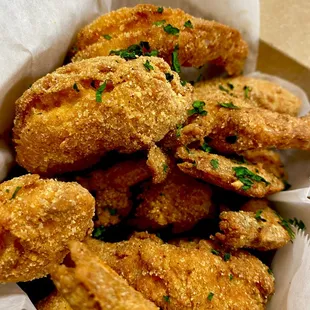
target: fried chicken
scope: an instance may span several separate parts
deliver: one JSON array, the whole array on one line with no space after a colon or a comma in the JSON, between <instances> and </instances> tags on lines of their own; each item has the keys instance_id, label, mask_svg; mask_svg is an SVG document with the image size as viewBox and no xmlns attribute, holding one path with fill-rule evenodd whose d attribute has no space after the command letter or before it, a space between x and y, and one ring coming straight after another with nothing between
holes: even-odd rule
<instances>
[{"instance_id":1,"label":"fried chicken","mask_svg":"<svg viewBox=\"0 0 310 310\"><path fill-rule=\"evenodd\" d=\"M209 185L198 181L183 173L178 168L174 167L164 183L156 184L149 183L144 186L144 190L138 197L141 201L135 212L135 217L130 221L134 227L141 229L145 229L149 228L156 229L162 228L171 225L174 232L179 232L191 229L199 220L212 216L214 206L211 200L212 191Z\"/></svg>"},{"instance_id":2,"label":"fried chicken","mask_svg":"<svg viewBox=\"0 0 310 310\"><path fill-rule=\"evenodd\" d=\"M65 265L58 266L51 272L52 278L57 288L63 295L74 310L87 310L100 309L104 310L108 309L121 310L154 310L159 309L150 301L145 299L142 294L136 291L121 277L104 262L99 259L95 254L90 252L84 244L77 242L70 243L70 253L74 266L70 267Z\"/></svg>"},{"instance_id":3,"label":"fried chicken","mask_svg":"<svg viewBox=\"0 0 310 310\"><path fill-rule=\"evenodd\" d=\"M242 195L261 198L284 189L284 183L274 175L261 167L259 165L239 163L233 160L220 155L212 154L199 150L191 149L187 149L181 146L178 150L176 155L185 162L178 164L178 167L185 173L193 177L198 178L228 190L234 191Z\"/></svg>"},{"instance_id":4,"label":"fried chicken","mask_svg":"<svg viewBox=\"0 0 310 310\"><path fill-rule=\"evenodd\" d=\"M77 181L84 187L93 193L94 193L96 201L96 213L95 226L101 226L99 225L108 226L118 224L122 219L128 215L131 210L132 206L131 194L130 187L142 181L151 177L151 173L146 164L146 160L142 159L140 160L130 160L118 163L107 170L95 170L85 177L77 177Z\"/></svg>"},{"instance_id":5,"label":"fried chicken","mask_svg":"<svg viewBox=\"0 0 310 310\"><path fill-rule=\"evenodd\" d=\"M270 208L267 200L251 200L238 212L223 212L219 215L221 220L219 226L222 232L216 234L216 238L222 242L225 246L236 249L241 248L251 248L264 251L277 249L284 246L291 240L289 232L283 227L281 218L277 215L275 211Z\"/></svg>"},{"instance_id":6,"label":"fried chicken","mask_svg":"<svg viewBox=\"0 0 310 310\"><path fill-rule=\"evenodd\" d=\"M190 85L182 86L178 75L170 70L170 66L158 57L142 57L127 62L118 56L109 56L90 59L68 65L60 68L37 81L16 101L16 114L13 131L18 163L29 171L47 175L51 175L68 171L79 170L90 166L108 151L115 150L125 153L132 153L139 150L149 148L179 123L185 121L192 99L192 89ZM174 77L171 82L167 81L165 73L169 73Z\"/></svg>"},{"instance_id":7,"label":"fried chicken","mask_svg":"<svg viewBox=\"0 0 310 310\"><path fill-rule=\"evenodd\" d=\"M211 94L215 91L221 90L223 92L237 98L242 99L254 106L260 107L272 111L293 116L297 116L301 106L301 100L293 94L280 86L272 82L265 80L256 78L241 76L233 78L218 78L200 82L195 84L195 96L203 98Z\"/></svg>"},{"instance_id":8,"label":"fried chicken","mask_svg":"<svg viewBox=\"0 0 310 310\"><path fill-rule=\"evenodd\" d=\"M70 240L82 240L91 233L93 226L92 218L94 214L95 201L86 189L76 183L66 183L53 180L43 180L37 175L26 175L4 182L0 186L0 282L10 282L27 281L47 275L49 267L56 263L60 263L68 252L68 244Z\"/></svg>"},{"instance_id":9,"label":"fried chicken","mask_svg":"<svg viewBox=\"0 0 310 310\"><path fill-rule=\"evenodd\" d=\"M79 32L75 46L71 52L77 54L73 57L73 61L100 56L106 56L116 50L125 49L132 45L137 44L141 41L147 41L151 49L158 51L160 57L163 57L167 62L171 63L171 56L178 46L180 66L188 66L199 67L209 62L224 67L230 75L238 75L242 70L248 51L247 45L237 30L214 21L210 21L194 17L179 9L163 8L162 12L158 12L158 7L148 4L144 4L129 8L122 8L116 11L103 15L90 24L85 27Z\"/></svg>"},{"instance_id":10,"label":"fried chicken","mask_svg":"<svg viewBox=\"0 0 310 310\"><path fill-rule=\"evenodd\" d=\"M72 309L69 304L63 296L56 290L39 302L36 306L37 310L72 310Z\"/></svg>"},{"instance_id":11,"label":"fried chicken","mask_svg":"<svg viewBox=\"0 0 310 310\"><path fill-rule=\"evenodd\" d=\"M101 257L112 268L121 275L136 289L162 309L219 309L223 310L234 309L264 309L268 298L274 292L274 277L268 273L268 267L255 257L244 251L237 251L229 253L222 257L219 252L209 250L217 246L214 242L201 240L198 245L190 246L177 246L170 244L164 244L157 236L141 233L133 236L130 240L117 243L105 243L92 239L86 241L87 246Z\"/></svg>"}]
</instances>

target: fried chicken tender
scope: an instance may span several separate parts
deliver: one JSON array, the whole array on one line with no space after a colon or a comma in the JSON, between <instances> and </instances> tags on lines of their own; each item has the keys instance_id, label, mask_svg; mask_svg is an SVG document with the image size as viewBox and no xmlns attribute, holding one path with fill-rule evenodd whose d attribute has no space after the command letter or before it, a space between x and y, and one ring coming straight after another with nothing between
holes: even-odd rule
<instances>
[{"instance_id":1,"label":"fried chicken tender","mask_svg":"<svg viewBox=\"0 0 310 310\"><path fill-rule=\"evenodd\" d=\"M131 194L130 187L138 183L151 177L151 173L146 164L146 160L142 159L140 160L130 160L118 163L107 170L95 170L85 177L77 177L77 181L84 187L93 193L94 193L96 201L96 215L95 226L101 226L99 225L108 226L118 224L122 219L128 215L131 210L132 206Z\"/></svg>"},{"instance_id":2,"label":"fried chicken tender","mask_svg":"<svg viewBox=\"0 0 310 310\"><path fill-rule=\"evenodd\" d=\"M228 190L234 191L242 195L261 198L284 189L284 183L274 175L258 165L239 163L233 160L220 155L207 153L203 151L192 149L188 150L184 147L178 148L178 150L176 155L185 162L178 164L178 167L185 173Z\"/></svg>"},{"instance_id":3,"label":"fried chicken tender","mask_svg":"<svg viewBox=\"0 0 310 310\"><path fill-rule=\"evenodd\" d=\"M177 246L170 244L164 244L157 236L141 233L133 236L130 240L117 243L105 243L92 239L87 239L86 243L89 248L100 256L112 268L121 275L136 289L162 309L219 309L223 310L234 309L264 309L268 298L274 292L274 277L268 273L268 267L255 257L244 251L237 251L225 259L211 252L210 247L216 247L215 242L201 240L198 246Z\"/></svg>"},{"instance_id":4,"label":"fried chicken tender","mask_svg":"<svg viewBox=\"0 0 310 310\"><path fill-rule=\"evenodd\" d=\"M63 296L56 290L53 292L48 296L39 302L36 306L37 310L72 310L72 309L69 304Z\"/></svg>"},{"instance_id":5,"label":"fried chicken tender","mask_svg":"<svg viewBox=\"0 0 310 310\"><path fill-rule=\"evenodd\" d=\"M186 119L188 109L192 100L192 86L182 86L178 75L170 70L170 66L158 57L142 57L128 62L117 56L109 56L90 59L68 65L60 68L37 81L16 101L16 114L13 131L18 163L29 171L47 175L51 175L67 171L79 170L90 166L108 151L115 150L125 153L131 153L143 149L147 149L163 138L167 132ZM174 77L171 82L167 81L165 73L170 73Z\"/></svg>"},{"instance_id":6,"label":"fried chicken tender","mask_svg":"<svg viewBox=\"0 0 310 310\"><path fill-rule=\"evenodd\" d=\"M174 232L179 232L191 229L199 220L212 216L214 206L211 200L212 191L209 185L199 182L185 174L175 167L164 182L160 184L147 184L144 191L138 197L141 201L135 212L135 218L131 221L134 226L143 229L149 228L156 229L172 225Z\"/></svg>"},{"instance_id":7,"label":"fried chicken tender","mask_svg":"<svg viewBox=\"0 0 310 310\"><path fill-rule=\"evenodd\" d=\"M91 233L93 226L92 218L94 214L95 201L88 191L76 183L66 183L53 180L43 180L37 175L26 175L4 182L0 186L0 282L10 282L27 281L47 275L51 265L61 262L68 252L68 244L70 240L82 240Z\"/></svg>"},{"instance_id":8,"label":"fried chicken tender","mask_svg":"<svg viewBox=\"0 0 310 310\"><path fill-rule=\"evenodd\" d=\"M282 247L288 243L291 239L289 233L281 224L281 220L274 210L270 208L267 200L250 200L247 204L243 206L242 211L236 212L223 212L219 215L221 220L219 226L222 233L216 233L216 238L222 242L225 246L236 249L241 248L251 248L263 251L274 250Z\"/></svg>"},{"instance_id":9,"label":"fried chicken tender","mask_svg":"<svg viewBox=\"0 0 310 310\"><path fill-rule=\"evenodd\" d=\"M289 91L274 83L266 80L256 78L241 76L233 78L218 78L200 82L195 84L195 94L199 97L204 97L211 94L215 91L221 90L226 93L250 103L251 105L263 108L272 111L293 116L297 116L301 106L301 100Z\"/></svg>"},{"instance_id":10,"label":"fried chicken tender","mask_svg":"<svg viewBox=\"0 0 310 310\"><path fill-rule=\"evenodd\" d=\"M74 263L74 267L68 267L65 265L58 266L51 272L52 278L57 288L63 295L74 310L112 309L117 310L154 310L159 309L150 301L145 299L142 294L136 291L121 277L104 262L99 259L95 254L90 252L84 244L77 242L70 243L70 250L71 258Z\"/></svg>"},{"instance_id":11,"label":"fried chicken tender","mask_svg":"<svg viewBox=\"0 0 310 310\"><path fill-rule=\"evenodd\" d=\"M79 33L73 51L78 51L76 55L72 58L73 61L100 56L108 56L112 50L125 49L134 44L139 44L140 41L148 41L151 49L159 51L159 56L164 58L167 62L171 63L171 56L177 45L179 49L179 61L181 65L186 66L200 67L208 62L224 67L230 75L237 75L241 72L248 53L248 48L246 43L242 38L239 31L214 21L210 21L194 17L179 9L163 8L163 12L158 12L158 7L148 4L138 5L132 8L123 8L104 15L82 29ZM169 31L171 27L178 33L174 34ZM189 27L186 27L186 21Z\"/></svg>"}]
</instances>

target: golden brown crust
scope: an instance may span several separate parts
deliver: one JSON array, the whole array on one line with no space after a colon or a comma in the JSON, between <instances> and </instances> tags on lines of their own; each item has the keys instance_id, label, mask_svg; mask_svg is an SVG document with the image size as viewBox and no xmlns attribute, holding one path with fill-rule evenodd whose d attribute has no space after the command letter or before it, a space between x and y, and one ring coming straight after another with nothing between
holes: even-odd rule
<instances>
[{"instance_id":1,"label":"golden brown crust","mask_svg":"<svg viewBox=\"0 0 310 310\"><path fill-rule=\"evenodd\" d=\"M88 191L76 183L66 183L53 180L41 180L38 175L26 175L5 182L0 185L0 267L0 282L10 282L27 281L47 275L49 267L56 263L60 263L68 252L68 244L70 240L82 240L91 233L93 226L92 218L94 214L95 201Z\"/></svg>"},{"instance_id":2,"label":"golden brown crust","mask_svg":"<svg viewBox=\"0 0 310 310\"><path fill-rule=\"evenodd\" d=\"M178 164L178 166L183 172L192 176L221 187L228 190L234 191L242 195L261 198L284 189L284 183L275 176L258 165L239 163L233 160L220 155L210 154L203 151L191 149L187 149L184 147L180 147L177 152L177 156L183 160L183 163ZM251 186L245 189L246 183L242 182L240 177L238 178L234 169L243 168L253 173L264 180L257 181L251 178Z\"/></svg>"},{"instance_id":3,"label":"golden brown crust","mask_svg":"<svg viewBox=\"0 0 310 310\"><path fill-rule=\"evenodd\" d=\"M223 310L234 309L264 309L268 298L274 292L274 277L268 273L268 268L255 257L243 251L232 252L226 262L222 256L213 254L210 250L210 246L217 247L215 243L210 241L201 241L201 243L208 243L208 245L192 246L177 246L170 244L165 244L153 235L137 234L129 240L113 244L100 242L89 238L86 243L91 250L97 253L112 268L121 275L136 289L162 309L219 309ZM210 301L210 293L214 294Z\"/></svg>"},{"instance_id":4,"label":"golden brown crust","mask_svg":"<svg viewBox=\"0 0 310 310\"><path fill-rule=\"evenodd\" d=\"M268 201L264 200L251 200L242 209L245 211L233 212L223 212L219 215L221 220L219 226L222 232L216 234L217 239L221 241L225 246L236 249L241 248L253 248L262 251L274 250L282 247L290 241L290 236L286 229L281 225L281 221L278 215L268 205Z\"/></svg>"},{"instance_id":5,"label":"golden brown crust","mask_svg":"<svg viewBox=\"0 0 310 310\"><path fill-rule=\"evenodd\" d=\"M153 303L143 297L142 294L130 287L127 282L108 266L105 262L100 260L95 254L90 252L84 244L77 242L70 243L70 250L71 258L74 263L74 267L66 267L65 265L57 266L52 272L52 278L57 288L64 296L74 310L104 310L108 309L123 310L154 310L158 309Z\"/></svg>"},{"instance_id":6,"label":"golden brown crust","mask_svg":"<svg viewBox=\"0 0 310 310\"><path fill-rule=\"evenodd\" d=\"M55 291L48 296L42 300L37 304L36 305L37 310L72 310L72 309L68 303L59 292L55 290Z\"/></svg>"},{"instance_id":7,"label":"golden brown crust","mask_svg":"<svg viewBox=\"0 0 310 310\"><path fill-rule=\"evenodd\" d=\"M29 171L49 175L66 171L82 169L90 165L106 152L112 150L129 153L148 148L164 137L164 135L187 117L187 111L192 101L191 86L181 86L179 78L162 59L155 57L143 57L127 62L123 59L116 56L99 57L67 65L40 79L16 101L16 115L14 123L14 139L16 146L17 162ZM102 94L102 102L96 102L96 89L105 82L110 83ZM148 60L154 69L148 72L144 65ZM175 75L170 83L166 79L165 72ZM95 88L92 87L92 81L95 81ZM74 89L74 84L79 90Z\"/></svg>"},{"instance_id":8,"label":"golden brown crust","mask_svg":"<svg viewBox=\"0 0 310 310\"><path fill-rule=\"evenodd\" d=\"M198 18L192 16L179 9L164 8L162 14L157 11L158 7L152 5L147 4L143 5L138 5L132 8L123 8L100 17L93 22L82 29L78 35L77 41L74 50L78 50L77 54L73 57L73 61L100 56L108 56L111 50L123 49L134 44L139 44L140 41L149 41L152 50L159 50L159 56L164 58L167 62L171 63L171 55L176 45L179 45L179 58L181 65L186 66L200 67L208 62L212 62L220 66L224 66L228 73L232 75L238 75L242 70L248 51L246 42L242 40L240 33L235 29L219 23ZM169 24L179 29L179 35L173 35L164 31L163 27ZM192 22L193 28L188 28L183 25L188 19ZM165 20L164 25L155 25L154 22ZM110 41L103 37L107 34L111 36Z\"/></svg>"}]
</instances>

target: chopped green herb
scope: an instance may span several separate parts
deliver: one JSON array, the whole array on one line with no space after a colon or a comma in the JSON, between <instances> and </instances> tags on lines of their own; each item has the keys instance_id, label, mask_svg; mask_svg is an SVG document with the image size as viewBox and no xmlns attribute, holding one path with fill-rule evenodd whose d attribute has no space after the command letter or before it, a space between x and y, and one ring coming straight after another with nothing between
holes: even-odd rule
<instances>
[{"instance_id":1,"label":"chopped green herb","mask_svg":"<svg viewBox=\"0 0 310 310\"><path fill-rule=\"evenodd\" d=\"M281 215L276 212L274 213L279 217L280 221L281 222L278 222L280 225L286 229L292 241L295 237L295 234L290 223L288 222L290 221L285 220Z\"/></svg>"},{"instance_id":2,"label":"chopped green herb","mask_svg":"<svg viewBox=\"0 0 310 310\"><path fill-rule=\"evenodd\" d=\"M147 56L151 56L155 57L158 56L159 53L158 50L153 50L150 52L145 52L144 55Z\"/></svg>"},{"instance_id":3,"label":"chopped green herb","mask_svg":"<svg viewBox=\"0 0 310 310\"><path fill-rule=\"evenodd\" d=\"M212 301L212 299L214 295L214 293L210 292L207 298L209 301Z\"/></svg>"},{"instance_id":4,"label":"chopped green herb","mask_svg":"<svg viewBox=\"0 0 310 310\"><path fill-rule=\"evenodd\" d=\"M109 209L108 207L108 210L111 216L115 216L117 213L117 209Z\"/></svg>"},{"instance_id":5,"label":"chopped green herb","mask_svg":"<svg viewBox=\"0 0 310 310\"><path fill-rule=\"evenodd\" d=\"M273 275L273 272L269 267L267 271L270 275Z\"/></svg>"},{"instance_id":6,"label":"chopped green herb","mask_svg":"<svg viewBox=\"0 0 310 310\"><path fill-rule=\"evenodd\" d=\"M162 239L161 236L162 235L158 232L157 234L156 232L156 236L161 239Z\"/></svg>"},{"instance_id":7,"label":"chopped green herb","mask_svg":"<svg viewBox=\"0 0 310 310\"><path fill-rule=\"evenodd\" d=\"M163 26L164 31L168 33L169 34L173 35L178 36L180 31L178 28L174 27L170 24L166 25L164 28Z\"/></svg>"},{"instance_id":8,"label":"chopped green herb","mask_svg":"<svg viewBox=\"0 0 310 310\"><path fill-rule=\"evenodd\" d=\"M181 80L180 82L183 87L187 84L187 81L185 81Z\"/></svg>"},{"instance_id":9,"label":"chopped green herb","mask_svg":"<svg viewBox=\"0 0 310 310\"><path fill-rule=\"evenodd\" d=\"M189 153L190 155L191 152L189 148L187 147L189 146L185 146L185 148L188 154Z\"/></svg>"},{"instance_id":10,"label":"chopped green herb","mask_svg":"<svg viewBox=\"0 0 310 310\"><path fill-rule=\"evenodd\" d=\"M228 82L227 84L230 89L233 90L234 89L234 85Z\"/></svg>"},{"instance_id":11,"label":"chopped green herb","mask_svg":"<svg viewBox=\"0 0 310 310\"><path fill-rule=\"evenodd\" d=\"M153 23L154 25L159 26L163 26L166 22L166 20L159 20L161 21L157 21Z\"/></svg>"},{"instance_id":12,"label":"chopped green herb","mask_svg":"<svg viewBox=\"0 0 310 310\"><path fill-rule=\"evenodd\" d=\"M182 126L184 125L180 124L178 125L177 126L176 136L178 139L181 135L181 129L184 127Z\"/></svg>"},{"instance_id":13,"label":"chopped green herb","mask_svg":"<svg viewBox=\"0 0 310 310\"><path fill-rule=\"evenodd\" d=\"M304 229L305 231L306 227L303 221L302 220L298 220L298 219L294 217L294 219L289 219L288 221L290 224L303 231Z\"/></svg>"},{"instance_id":14,"label":"chopped green herb","mask_svg":"<svg viewBox=\"0 0 310 310\"><path fill-rule=\"evenodd\" d=\"M284 191L289 190L291 188L291 184L288 183L287 180L283 180L284 186L285 186L283 190Z\"/></svg>"},{"instance_id":15,"label":"chopped green herb","mask_svg":"<svg viewBox=\"0 0 310 310\"><path fill-rule=\"evenodd\" d=\"M80 91L76 83L74 83L73 88L76 92L79 92Z\"/></svg>"},{"instance_id":16,"label":"chopped green herb","mask_svg":"<svg viewBox=\"0 0 310 310\"><path fill-rule=\"evenodd\" d=\"M168 169L168 166L165 162L163 165L163 169L164 173L167 173Z\"/></svg>"},{"instance_id":17,"label":"chopped green herb","mask_svg":"<svg viewBox=\"0 0 310 310\"><path fill-rule=\"evenodd\" d=\"M227 136L225 139L226 142L230 144L233 144L237 142L238 137L237 135L233 135L231 136Z\"/></svg>"},{"instance_id":18,"label":"chopped green herb","mask_svg":"<svg viewBox=\"0 0 310 310\"><path fill-rule=\"evenodd\" d=\"M204 142L201 147L203 151L209 153L213 151L213 149L209 146L207 142Z\"/></svg>"},{"instance_id":19,"label":"chopped green herb","mask_svg":"<svg viewBox=\"0 0 310 310\"><path fill-rule=\"evenodd\" d=\"M77 52L78 51L78 47L77 46L73 46L72 49L72 51Z\"/></svg>"},{"instance_id":20,"label":"chopped green herb","mask_svg":"<svg viewBox=\"0 0 310 310\"><path fill-rule=\"evenodd\" d=\"M266 222L266 219L262 218L261 215L263 211L264 210L257 210L255 215L255 219L258 221Z\"/></svg>"},{"instance_id":21,"label":"chopped green herb","mask_svg":"<svg viewBox=\"0 0 310 310\"><path fill-rule=\"evenodd\" d=\"M231 273L229 276L230 281L234 280L233 279L233 275Z\"/></svg>"},{"instance_id":22,"label":"chopped green herb","mask_svg":"<svg viewBox=\"0 0 310 310\"><path fill-rule=\"evenodd\" d=\"M219 89L222 91L227 92L225 93L229 93L229 90L224 87L223 85L219 85Z\"/></svg>"},{"instance_id":23,"label":"chopped green herb","mask_svg":"<svg viewBox=\"0 0 310 310\"><path fill-rule=\"evenodd\" d=\"M224 261L226 262L231 258L231 254L229 253L225 253L223 259L224 257Z\"/></svg>"},{"instance_id":24,"label":"chopped green herb","mask_svg":"<svg viewBox=\"0 0 310 310\"><path fill-rule=\"evenodd\" d=\"M234 105L232 102L224 103L225 102L221 103L219 102L218 104L222 107L232 109L240 109L239 107Z\"/></svg>"},{"instance_id":25,"label":"chopped green herb","mask_svg":"<svg viewBox=\"0 0 310 310\"><path fill-rule=\"evenodd\" d=\"M158 13L163 13L163 9L164 11L163 7L158 7L157 10Z\"/></svg>"},{"instance_id":26,"label":"chopped green herb","mask_svg":"<svg viewBox=\"0 0 310 310\"><path fill-rule=\"evenodd\" d=\"M22 187L21 186L17 186L14 191L11 198L10 199L10 200L15 199L18 193L21 189Z\"/></svg>"},{"instance_id":27,"label":"chopped green herb","mask_svg":"<svg viewBox=\"0 0 310 310\"><path fill-rule=\"evenodd\" d=\"M150 64L149 60L145 60L147 61L143 64L147 71L155 70L154 69L154 67Z\"/></svg>"},{"instance_id":28,"label":"chopped green herb","mask_svg":"<svg viewBox=\"0 0 310 310\"><path fill-rule=\"evenodd\" d=\"M173 74L171 74L169 72L165 73L165 74L167 81L171 82L172 81L174 77Z\"/></svg>"},{"instance_id":29,"label":"chopped green herb","mask_svg":"<svg viewBox=\"0 0 310 310\"><path fill-rule=\"evenodd\" d=\"M186 28L193 28L192 22L189 20L185 22L184 25Z\"/></svg>"},{"instance_id":30,"label":"chopped green herb","mask_svg":"<svg viewBox=\"0 0 310 310\"><path fill-rule=\"evenodd\" d=\"M106 87L107 83L106 81L97 89L96 94L96 102L101 103L102 101L102 94L104 91Z\"/></svg>"},{"instance_id":31,"label":"chopped green herb","mask_svg":"<svg viewBox=\"0 0 310 310\"><path fill-rule=\"evenodd\" d=\"M196 81L197 82L201 81L202 77L202 74L200 73Z\"/></svg>"},{"instance_id":32,"label":"chopped green herb","mask_svg":"<svg viewBox=\"0 0 310 310\"><path fill-rule=\"evenodd\" d=\"M211 165L214 170L218 169L219 165L219 163L217 159L211 159L210 162Z\"/></svg>"},{"instance_id":33,"label":"chopped green herb","mask_svg":"<svg viewBox=\"0 0 310 310\"><path fill-rule=\"evenodd\" d=\"M251 188L254 183L254 181L257 182L263 182L267 185L271 183L268 182L262 177L254 173L245 167L240 166L238 167L234 167L232 168L235 173L237 178L244 184L241 189L245 191Z\"/></svg>"},{"instance_id":34,"label":"chopped green herb","mask_svg":"<svg viewBox=\"0 0 310 310\"><path fill-rule=\"evenodd\" d=\"M215 250L216 249L211 249L211 253L215 255L219 255L220 254L219 251Z\"/></svg>"},{"instance_id":35,"label":"chopped green herb","mask_svg":"<svg viewBox=\"0 0 310 310\"><path fill-rule=\"evenodd\" d=\"M31 83L28 87L29 90L31 88L33 84Z\"/></svg>"},{"instance_id":36,"label":"chopped green herb","mask_svg":"<svg viewBox=\"0 0 310 310\"><path fill-rule=\"evenodd\" d=\"M8 193L11 191L8 189L6 189L5 192Z\"/></svg>"},{"instance_id":37,"label":"chopped green herb","mask_svg":"<svg viewBox=\"0 0 310 310\"><path fill-rule=\"evenodd\" d=\"M251 87L245 85L243 89L244 91L244 97L245 99L249 98L249 94L252 90L252 88L249 88Z\"/></svg>"},{"instance_id":38,"label":"chopped green herb","mask_svg":"<svg viewBox=\"0 0 310 310\"><path fill-rule=\"evenodd\" d=\"M166 295L164 297L163 295L163 300L168 303L170 303L170 296Z\"/></svg>"},{"instance_id":39,"label":"chopped green herb","mask_svg":"<svg viewBox=\"0 0 310 310\"><path fill-rule=\"evenodd\" d=\"M194 108L188 111L188 115L191 116L195 114L198 114L203 116L207 115L207 111L206 111L202 108L205 106L205 102L197 100L195 101L194 101L192 105L193 107Z\"/></svg>"},{"instance_id":40,"label":"chopped green herb","mask_svg":"<svg viewBox=\"0 0 310 310\"><path fill-rule=\"evenodd\" d=\"M104 238L104 234L106 230L104 226L102 225L98 226L100 227L95 227L92 233L92 237L96 239L102 240L103 242Z\"/></svg>"},{"instance_id":41,"label":"chopped green herb","mask_svg":"<svg viewBox=\"0 0 310 310\"><path fill-rule=\"evenodd\" d=\"M181 71L181 66L178 59L178 51L179 47L180 46L176 45L172 54L172 70L178 73L182 72ZM181 83L182 85L182 82Z\"/></svg>"},{"instance_id":42,"label":"chopped green herb","mask_svg":"<svg viewBox=\"0 0 310 310\"><path fill-rule=\"evenodd\" d=\"M103 37L108 40L112 40L110 39L113 37L108 34L104 34Z\"/></svg>"}]
</instances>

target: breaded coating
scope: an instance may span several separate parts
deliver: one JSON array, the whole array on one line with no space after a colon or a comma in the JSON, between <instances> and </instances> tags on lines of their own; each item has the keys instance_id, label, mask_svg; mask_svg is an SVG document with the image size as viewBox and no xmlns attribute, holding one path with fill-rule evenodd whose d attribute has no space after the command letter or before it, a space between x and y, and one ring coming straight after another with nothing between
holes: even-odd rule
<instances>
[{"instance_id":1,"label":"breaded coating","mask_svg":"<svg viewBox=\"0 0 310 310\"><path fill-rule=\"evenodd\" d=\"M64 265L58 266L51 272L52 278L57 288L63 295L74 310L105 310L109 309L118 310L154 310L159 309L150 301L145 299L142 294L136 291L122 278L94 253L90 252L84 244L77 242L70 243L70 252L71 258L74 263L72 267Z\"/></svg>"},{"instance_id":2,"label":"breaded coating","mask_svg":"<svg viewBox=\"0 0 310 310\"><path fill-rule=\"evenodd\" d=\"M151 177L151 173L146 164L146 160L143 159L139 160L130 160L118 163L107 170L102 170L98 169L93 171L86 177L77 177L77 182L78 182L94 194L96 201L96 213L95 226L101 226L99 225L108 226L118 224L122 219L128 215L131 210L132 206L131 194L130 187L138 183Z\"/></svg>"},{"instance_id":3,"label":"breaded coating","mask_svg":"<svg viewBox=\"0 0 310 310\"><path fill-rule=\"evenodd\" d=\"M48 296L39 302L36 306L37 310L72 310L72 309L66 299L62 297L62 295L56 290L53 292Z\"/></svg>"},{"instance_id":4,"label":"breaded coating","mask_svg":"<svg viewBox=\"0 0 310 310\"><path fill-rule=\"evenodd\" d=\"M217 247L213 241L201 241L198 246L177 246L170 244L165 244L158 238L153 235L142 233L133 236L130 240L117 243L104 243L90 238L85 242L91 250L97 253L112 268L121 275L136 289L162 309L178 310L183 309L219 309L223 310L238 309L265 309L265 304L274 290L274 277L268 273L268 267L255 257L243 251L238 251L224 255L216 251L211 252L210 247ZM207 246L199 245L207 242Z\"/></svg>"},{"instance_id":5,"label":"breaded coating","mask_svg":"<svg viewBox=\"0 0 310 310\"><path fill-rule=\"evenodd\" d=\"M248 47L246 42L242 38L239 31L217 22L194 17L179 9L163 8L163 12L158 12L158 7L148 4L144 4L129 8L123 8L104 15L85 27L79 32L76 43L71 53L78 53L73 57L73 61L100 56L108 56L112 50L125 49L134 44L139 44L140 41L147 41L151 49L159 51L159 56L164 58L167 62L171 63L171 56L177 45L179 49L179 59L180 65L185 66L199 67L209 62L224 67L230 75L238 75L242 71L248 52Z\"/></svg>"},{"instance_id":6,"label":"breaded coating","mask_svg":"<svg viewBox=\"0 0 310 310\"><path fill-rule=\"evenodd\" d=\"M89 192L77 183L66 183L53 180L43 180L37 175L25 175L5 182L0 185L0 282L11 282L28 281L47 275L51 265L60 263L69 251L68 244L70 240L82 240L91 233L93 226L92 218L94 214L95 201Z\"/></svg>"},{"instance_id":7,"label":"breaded coating","mask_svg":"<svg viewBox=\"0 0 310 310\"><path fill-rule=\"evenodd\" d=\"M239 248L251 248L263 251L274 250L282 247L288 243L291 239L289 233L281 224L281 220L274 210L269 207L267 200L251 200L242 208L245 211L233 212L223 212L219 215L221 220L219 226L222 233L216 233L216 237L227 247L238 249Z\"/></svg>"},{"instance_id":8,"label":"breaded coating","mask_svg":"<svg viewBox=\"0 0 310 310\"><path fill-rule=\"evenodd\" d=\"M167 132L186 119L188 109L192 101L192 87L188 84L182 87L178 74L174 73L163 59L155 57L142 57L127 62L118 56L109 56L90 59L68 65L60 68L37 81L16 101L16 114L13 131L18 163L29 171L47 175L51 175L67 171L79 170L90 166L108 151L115 150L125 153L132 153L141 149L147 149L163 138ZM165 73L169 73L174 77L171 82L167 81Z\"/></svg>"},{"instance_id":9,"label":"breaded coating","mask_svg":"<svg viewBox=\"0 0 310 310\"><path fill-rule=\"evenodd\" d=\"M135 217L132 221L132 224L140 229L145 229L149 228L156 229L162 228L171 225L174 232L179 232L191 229L199 220L212 216L214 206L211 199L212 192L209 185L198 181L183 173L175 167L164 182L160 184L147 184L144 191L138 197L141 201L135 212Z\"/></svg>"},{"instance_id":10,"label":"breaded coating","mask_svg":"<svg viewBox=\"0 0 310 310\"><path fill-rule=\"evenodd\" d=\"M198 97L211 94L215 91L221 90L225 93L229 94L234 97L245 100L253 106L260 107L272 111L293 116L297 116L300 110L301 104L301 100L293 94L279 85L270 81L261 79L243 76L239 76L234 78L218 78L200 82L195 84L195 92Z\"/></svg>"},{"instance_id":11,"label":"breaded coating","mask_svg":"<svg viewBox=\"0 0 310 310\"><path fill-rule=\"evenodd\" d=\"M178 167L185 173L228 190L234 191L242 195L247 196L261 198L284 189L284 183L274 175L264 169L259 165L240 163L220 155L212 154L203 151L181 147L178 150L176 155L185 162L178 164Z\"/></svg>"}]
</instances>

